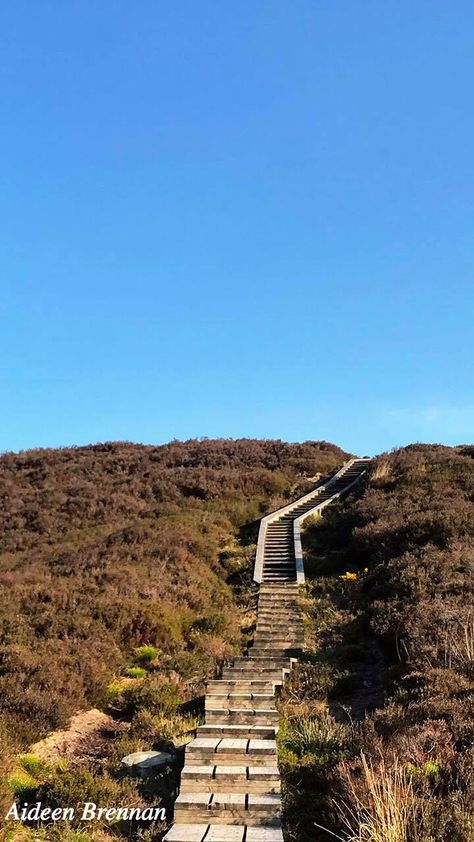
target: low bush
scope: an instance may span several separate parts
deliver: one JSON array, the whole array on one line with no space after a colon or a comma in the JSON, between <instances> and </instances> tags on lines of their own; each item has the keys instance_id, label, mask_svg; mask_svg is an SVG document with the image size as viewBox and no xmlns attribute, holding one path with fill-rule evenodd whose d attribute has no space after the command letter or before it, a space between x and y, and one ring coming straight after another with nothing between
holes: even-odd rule
<instances>
[{"instance_id":1,"label":"low bush","mask_svg":"<svg viewBox=\"0 0 474 842\"><path fill-rule=\"evenodd\" d=\"M149 675L139 684L126 687L122 695L125 708L128 712L133 714L140 710L147 710L153 714L157 713L168 717L176 713L184 700L177 685L169 682L163 676Z\"/></svg>"},{"instance_id":2,"label":"low bush","mask_svg":"<svg viewBox=\"0 0 474 842\"><path fill-rule=\"evenodd\" d=\"M41 758L33 754L23 754L18 759L19 766L35 778L46 775L50 770L49 764Z\"/></svg>"},{"instance_id":3,"label":"low bush","mask_svg":"<svg viewBox=\"0 0 474 842\"><path fill-rule=\"evenodd\" d=\"M17 769L10 774L8 778L8 785L15 798L21 801L27 801L32 800L36 792L38 784L34 777L23 769Z\"/></svg>"},{"instance_id":4,"label":"low bush","mask_svg":"<svg viewBox=\"0 0 474 842\"><path fill-rule=\"evenodd\" d=\"M112 703L117 701L121 698L122 694L123 686L118 682L113 682L107 687L106 692L106 698L109 703Z\"/></svg>"},{"instance_id":5,"label":"low bush","mask_svg":"<svg viewBox=\"0 0 474 842\"><path fill-rule=\"evenodd\" d=\"M144 645L139 647L135 648L134 655L134 659L137 664L146 665L150 665L152 662L156 661L160 654L160 650L154 646L148 645Z\"/></svg>"},{"instance_id":6,"label":"low bush","mask_svg":"<svg viewBox=\"0 0 474 842\"><path fill-rule=\"evenodd\" d=\"M329 770L351 755L354 750L354 735L348 726L337 722L328 712L324 711L318 716L298 716L282 722L278 734L279 757L280 763L290 771L294 767L298 768L302 766L316 770L324 769Z\"/></svg>"},{"instance_id":7,"label":"low bush","mask_svg":"<svg viewBox=\"0 0 474 842\"><path fill-rule=\"evenodd\" d=\"M137 679L143 678L147 673L146 669L136 666L132 666L125 668L124 673L125 676L130 678Z\"/></svg>"},{"instance_id":8,"label":"low bush","mask_svg":"<svg viewBox=\"0 0 474 842\"><path fill-rule=\"evenodd\" d=\"M140 793L138 783L128 778L120 780L115 779L108 773L85 768L75 768L59 770L36 789L36 800L40 801L53 809L62 808L66 805L73 808L75 812L74 826L80 824L83 805L87 802L92 802L99 806L144 806L145 802Z\"/></svg>"}]
</instances>

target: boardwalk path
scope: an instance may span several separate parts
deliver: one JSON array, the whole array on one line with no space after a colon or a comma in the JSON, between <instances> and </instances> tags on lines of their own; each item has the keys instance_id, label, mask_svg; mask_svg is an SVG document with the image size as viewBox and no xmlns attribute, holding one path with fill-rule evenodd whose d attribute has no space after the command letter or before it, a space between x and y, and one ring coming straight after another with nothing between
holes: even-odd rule
<instances>
[{"instance_id":1,"label":"boardwalk path","mask_svg":"<svg viewBox=\"0 0 474 842\"><path fill-rule=\"evenodd\" d=\"M298 604L298 585L304 581L300 535L300 525L305 518L320 511L357 482L364 473L368 459L356 459L349 462L329 481L293 503L264 518L260 527L254 577L260 585L254 643L247 656L236 659L232 667L224 669L221 680L208 681L205 702L205 725L198 728L197 736L186 748L186 761L182 772L180 793L175 803L174 824L165 837L165 842L282 842L280 811L280 779L277 761L276 735L278 716L275 704L275 690L282 682L303 645L303 623Z\"/></svg>"}]
</instances>

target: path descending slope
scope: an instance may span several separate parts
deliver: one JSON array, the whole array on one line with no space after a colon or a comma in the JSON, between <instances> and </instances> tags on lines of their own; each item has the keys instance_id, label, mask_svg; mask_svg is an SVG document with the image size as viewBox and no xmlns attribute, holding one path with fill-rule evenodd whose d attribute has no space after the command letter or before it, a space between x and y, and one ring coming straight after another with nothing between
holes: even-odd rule
<instances>
[{"instance_id":1,"label":"path descending slope","mask_svg":"<svg viewBox=\"0 0 474 842\"><path fill-rule=\"evenodd\" d=\"M369 459L351 460L329 481L293 503L264 518L261 523L254 577L260 584L254 641L247 656L237 658L232 666L224 669L221 679L207 682L205 702L205 724L198 729L196 738L186 747L186 761L182 772L180 792L175 804L174 824L165 837L165 842L282 842L280 780L277 762L276 734L278 723L275 694L303 645L303 623L298 604L298 585L304 578L299 530L302 520L321 509L346 491L362 477Z\"/></svg>"}]
</instances>

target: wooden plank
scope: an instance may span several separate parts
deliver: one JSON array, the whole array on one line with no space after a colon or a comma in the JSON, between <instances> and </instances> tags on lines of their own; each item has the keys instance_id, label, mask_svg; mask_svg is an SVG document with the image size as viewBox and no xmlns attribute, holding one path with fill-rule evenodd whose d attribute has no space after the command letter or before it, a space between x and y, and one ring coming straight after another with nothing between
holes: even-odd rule
<instances>
[{"instance_id":1,"label":"wooden plank","mask_svg":"<svg viewBox=\"0 0 474 842\"><path fill-rule=\"evenodd\" d=\"M241 825L210 825L205 842L242 842L245 829L245 826Z\"/></svg>"},{"instance_id":2,"label":"wooden plank","mask_svg":"<svg viewBox=\"0 0 474 842\"><path fill-rule=\"evenodd\" d=\"M234 753L245 753L247 749L248 740L244 739L238 739L224 738L220 740L217 752Z\"/></svg>"},{"instance_id":3,"label":"wooden plank","mask_svg":"<svg viewBox=\"0 0 474 842\"><path fill-rule=\"evenodd\" d=\"M174 824L165 836L163 842L202 842L203 839L208 829L208 824Z\"/></svg>"}]
</instances>

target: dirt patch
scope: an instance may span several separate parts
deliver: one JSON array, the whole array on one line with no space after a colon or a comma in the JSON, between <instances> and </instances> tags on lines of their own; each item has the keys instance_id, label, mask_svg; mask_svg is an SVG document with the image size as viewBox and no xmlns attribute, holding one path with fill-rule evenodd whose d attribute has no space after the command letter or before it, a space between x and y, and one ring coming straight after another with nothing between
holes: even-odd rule
<instances>
[{"instance_id":1,"label":"dirt patch","mask_svg":"<svg viewBox=\"0 0 474 842\"><path fill-rule=\"evenodd\" d=\"M115 721L112 717L97 709L76 713L71 719L69 725L66 729L55 731L50 734L44 739L31 746L30 751L45 760L65 759L69 762L80 763L88 759L93 759L103 756L107 746L118 734L129 729L128 723Z\"/></svg>"}]
</instances>

